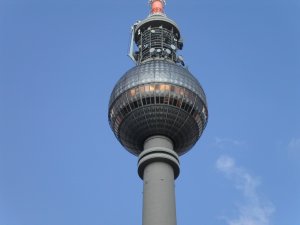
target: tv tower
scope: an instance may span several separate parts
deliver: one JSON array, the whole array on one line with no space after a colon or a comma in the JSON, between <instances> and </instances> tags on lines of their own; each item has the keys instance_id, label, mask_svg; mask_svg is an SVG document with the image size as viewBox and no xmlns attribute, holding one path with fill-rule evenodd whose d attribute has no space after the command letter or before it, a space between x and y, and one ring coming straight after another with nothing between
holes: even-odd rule
<instances>
[{"instance_id":1,"label":"tv tower","mask_svg":"<svg viewBox=\"0 0 300 225\"><path fill-rule=\"evenodd\" d=\"M110 98L108 116L110 126L119 142L131 153L138 156L138 174L144 183L143 192L143 225L176 225L176 215L174 181L180 174L179 157L191 149L200 137L207 124L208 114L205 94L197 79L185 67L183 57L177 54L177 50L182 50L183 44L179 28L176 23L165 15L164 9L166 2L162 0L150 0L151 11L149 16L144 20L136 22L132 27L132 34L129 57L137 64L123 75L114 87Z\"/></svg>"}]
</instances>

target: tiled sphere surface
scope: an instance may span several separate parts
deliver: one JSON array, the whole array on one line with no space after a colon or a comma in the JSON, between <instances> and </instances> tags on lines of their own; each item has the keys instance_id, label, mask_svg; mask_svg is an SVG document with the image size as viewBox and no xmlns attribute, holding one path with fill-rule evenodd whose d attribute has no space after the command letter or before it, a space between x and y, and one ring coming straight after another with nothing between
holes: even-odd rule
<instances>
[{"instance_id":1,"label":"tiled sphere surface","mask_svg":"<svg viewBox=\"0 0 300 225\"><path fill-rule=\"evenodd\" d=\"M201 86L197 80L188 70L174 63L163 60L152 60L132 68L119 80L114 88L110 99L108 116L110 125L115 135L123 146L130 152L138 156L143 149L143 143L148 137L156 135L163 135L169 137L173 142L175 151L180 155L188 151L197 141L201 135L207 123L208 114L205 94Z\"/></svg>"}]
</instances>

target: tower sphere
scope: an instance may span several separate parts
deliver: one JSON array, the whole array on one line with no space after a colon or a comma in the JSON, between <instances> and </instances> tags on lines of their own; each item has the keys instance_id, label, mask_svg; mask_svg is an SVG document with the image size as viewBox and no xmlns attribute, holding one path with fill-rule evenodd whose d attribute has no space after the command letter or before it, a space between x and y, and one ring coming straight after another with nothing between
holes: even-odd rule
<instances>
[{"instance_id":1,"label":"tower sphere","mask_svg":"<svg viewBox=\"0 0 300 225\"><path fill-rule=\"evenodd\" d=\"M152 60L135 67L129 70L117 83L112 92L109 105L109 119L110 125L119 141L127 150L136 155L142 151L144 141L149 137L156 135L162 135L170 138L174 144L174 149L180 156L188 151L196 142L202 133L207 123L207 111L206 98L203 90L199 83L190 72L181 66L166 60Z\"/></svg>"}]
</instances>

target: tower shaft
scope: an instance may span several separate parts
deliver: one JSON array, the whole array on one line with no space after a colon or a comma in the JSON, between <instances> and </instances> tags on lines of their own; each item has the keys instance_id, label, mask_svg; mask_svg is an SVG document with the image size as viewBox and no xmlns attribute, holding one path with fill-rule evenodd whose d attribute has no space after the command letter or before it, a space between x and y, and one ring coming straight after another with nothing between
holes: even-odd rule
<instances>
[{"instance_id":1,"label":"tower shaft","mask_svg":"<svg viewBox=\"0 0 300 225\"><path fill-rule=\"evenodd\" d=\"M176 213L175 200L174 179L174 175L173 168L168 164L164 162L153 162L146 167L144 171L144 177L143 200L143 225L176 225Z\"/></svg>"},{"instance_id":2,"label":"tower shaft","mask_svg":"<svg viewBox=\"0 0 300 225\"><path fill-rule=\"evenodd\" d=\"M143 197L143 225L176 225L175 187L174 182L179 172L179 167L178 156L173 150L173 145L171 140L163 136L155 136L146 140L144 144L144 151L141 153L139 161L139 174L141 175L144 182Z\"/></svg>"}]
</instances>

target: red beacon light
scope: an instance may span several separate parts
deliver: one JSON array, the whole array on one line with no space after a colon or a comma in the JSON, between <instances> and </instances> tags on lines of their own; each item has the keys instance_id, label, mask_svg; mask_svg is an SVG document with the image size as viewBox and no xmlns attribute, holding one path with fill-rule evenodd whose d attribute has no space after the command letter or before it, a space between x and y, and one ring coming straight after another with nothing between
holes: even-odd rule
<instances>
[{"instance_id":1,"label":"red beacon light","mask_svg":"<svg viewBox=\"0 0 300 225\"><path fill-rule=\"evenodd\" d=\"M151 6L151 14L164 14L164 7L166 3L165 0L150 0L149 3Z\"/></svg>"}]
</instances>

